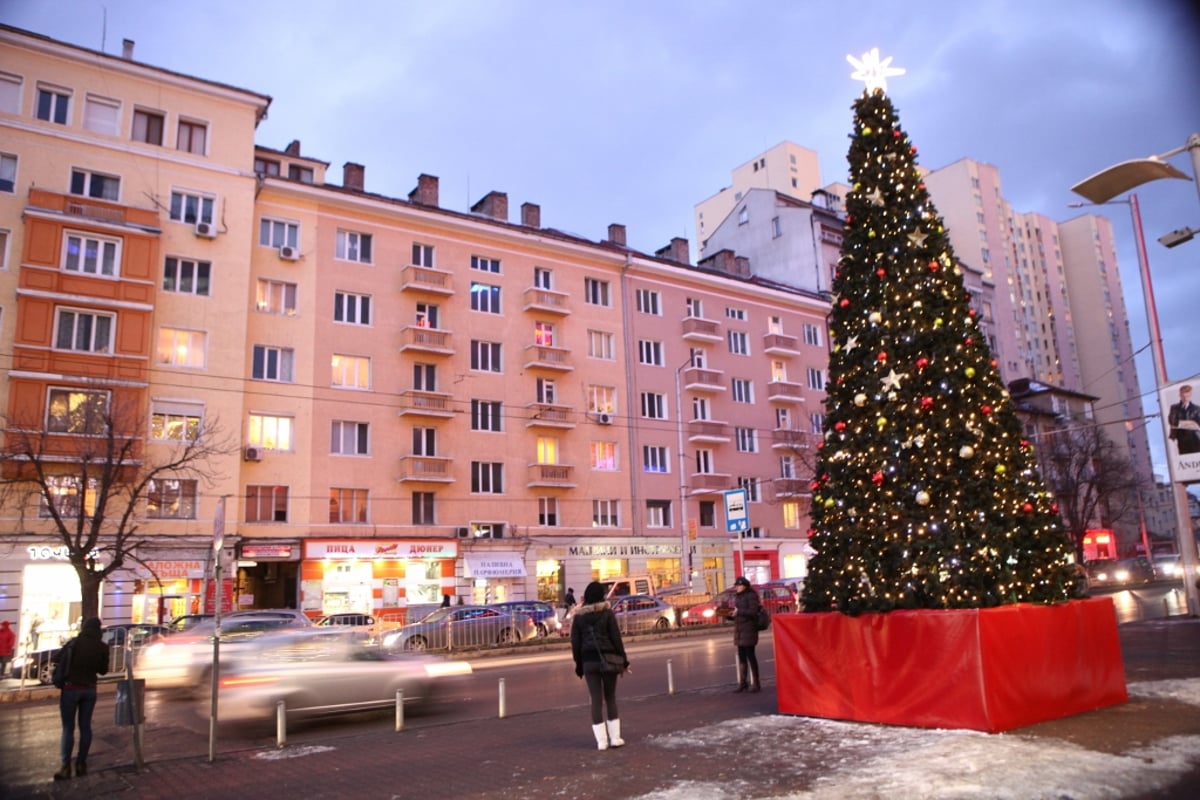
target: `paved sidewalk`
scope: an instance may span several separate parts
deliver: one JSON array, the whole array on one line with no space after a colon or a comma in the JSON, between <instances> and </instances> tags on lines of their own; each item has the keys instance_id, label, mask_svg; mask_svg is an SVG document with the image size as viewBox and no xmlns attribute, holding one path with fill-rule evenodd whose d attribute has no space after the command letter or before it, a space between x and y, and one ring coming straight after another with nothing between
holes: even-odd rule
<instances>
[{"instance_id":1,"label":"paved sidewalk","mask_svg":"<svg viewBox=\"0 0 1200 800\"><path fill-rule=\"evenodd\" d=\"M846 764L832 764L832 742L821 742L822 725L803 728L811 740L787 744L772 739L777 710L772 685L760 694L735 694L726 689L620 699L626 748L596 751L585 706L484 720L340 737L318 746L312 744L220 754L212 765L203 756L152 762L139 774L130 766L102 768L84 778L43 785L13 797L92 798L118 796L186 800L190 798L297 797L312 800L327 798L521 798L602 798L609 800L655 796L666 798L843 797L829 776L845 775ZM1200 707L1172 700L1133 696L1125 704L1000 734L1056 745L1070 743L1103 754L1136 755L1141 747L1177 737L1200 737ZM1128 683L1200 679L1200 619L1176 618L1122 625L1120 633ZM1152 792L1110 794L1105 797L1190 800L1200 796L1200 759L1198 755L1172 785ZM704 734L719 723L749 719L729 751L714 751ZM964 796L1022 798L1018 784ZM882 787L877 794L854 793L853 797L895 797ZM761 769L764 752L768 761L775 748L779 763ZM1073 798L1069 785L1053 798ZM864 737L884 726L863 726ZM750 748L757 750L757 761L745 759Z\"/></svg>"}]
</instances>

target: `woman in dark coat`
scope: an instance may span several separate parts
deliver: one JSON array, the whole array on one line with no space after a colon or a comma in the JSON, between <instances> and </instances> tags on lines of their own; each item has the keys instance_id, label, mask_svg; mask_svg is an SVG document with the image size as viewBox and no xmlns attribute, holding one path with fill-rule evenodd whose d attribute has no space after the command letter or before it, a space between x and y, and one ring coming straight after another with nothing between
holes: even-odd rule
<instances>
[{"instance_id":1,"label":"woman in dark coat","mask_svg":"<svg viewBox=\"0 0 1200 800\"><path fill-rule=\"evenodd\" d=\"M760 692L759 668L755 651L759 636L758 625L758 616L761 602L757 593L751 586L747 578L741 575L734 582L735 593L733 618L734 626L734 637L739 667L739 684L736 692Z\"/></svg>"},{"instance_id":2,"label":"woman in dark coat","mask_svg":"<svg viewBox=\"0 0 1200 800\"><path fill-rule=\"evenodd\" d=\"M617 677L629 666L616 617L605 599L605 587L600 582L591 582L585 589L582 605L575 609L571 626L571 641L576 675L586 680L591 700L591 714L592 728L598 748L602 750L623 746L616 696ZM618 654L624 662L622 671L609 671L604 658L605 653Z\"/></svg>"},{"instance_id":3,"label":"woman in dark coat","mask_svg":"<svg viewBox=\"0 0 1200 800\"><path fill-rule=\"evenodd\" d=\"M98 618L88 618L83 622L80 634L68 643L71 651L69 665L60 695L60 714L62 730L60 744L61 768L54 776L55 781L72 777L71 757L74 746L75 723L78 717L79 736L78 753L74 768L74 775L82 776L87 773L87 760L92 739L92 717L97 701L97 688L98 676L107 672L109 667L109 647L101 639L102 624ZM66 658L65 647L60 651L59 658Z\"/></svg>"}]
</instances>

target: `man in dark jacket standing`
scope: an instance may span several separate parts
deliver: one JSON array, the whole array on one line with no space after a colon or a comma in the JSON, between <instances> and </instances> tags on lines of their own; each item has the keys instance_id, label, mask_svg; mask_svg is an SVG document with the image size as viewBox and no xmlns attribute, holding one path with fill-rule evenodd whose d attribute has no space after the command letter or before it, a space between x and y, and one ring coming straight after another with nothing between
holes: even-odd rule
<instances>
[{"instance_id":1,"label":"man in dark jacket standing","mask_svg":"<svg viewBox=\"0 0 1200 800\"><path fill-rule=\"evenodd\" d=\"M62 730L60 745L61 769L53 775L55 780L69 779L72 775L71 757L74 746L74 732L77 716L79 729L79 745L74 774L81 776L87 773L87 760L92 738L92 717L96 705L98 676L107 672L109 665L109 647L101 639L101 621L97 618L88 618L83 622L80 635L66 644L59 654L59 658L65 658L67 647L71 649L69 667L60 696L60 711Z\"/></svg>"},{"instance_id":2,"label":"man in dark jacket standing","mask_svg":"<svg viewBox=\"0 0 1200 800\"><path fill-rule=\"evenodd\" d=\"M736 692L761 692L759 669L755 651L759 636L758 619L761 602L757 593L751 586L747 578L741 575L734 582L735 593L733 618L734 626L734 635L739 667L739 684Z\"/></svg>"}]
</instances>

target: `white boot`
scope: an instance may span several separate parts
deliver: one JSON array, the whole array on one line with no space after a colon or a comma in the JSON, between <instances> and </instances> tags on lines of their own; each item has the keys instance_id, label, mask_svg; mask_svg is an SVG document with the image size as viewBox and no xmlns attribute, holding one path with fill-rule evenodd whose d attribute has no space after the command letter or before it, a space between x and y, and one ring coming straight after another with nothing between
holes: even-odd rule
<instances>
[{"instance_id":1,"label":"white boot","mask_svg":"<svg viewBox=\"0 0 1200 800\"><path fill-rule=\"evenodd\" d=\"M620 719L612 719L607 721L607 728L611 747L615 748L623 746L625 743L621 737L620 728Z\"/></svg>"},{"instance_id":2,"label":"white boot","mask_svg":"<svg viewBox=\"0 0 1200 800\"><path fill-rule=\"evenodd\" d=\"M609 748L609 742L606 726L604 723L592 724L592 729L597 743L598 749L603 751Z\"/></svg>"}]
</instances>

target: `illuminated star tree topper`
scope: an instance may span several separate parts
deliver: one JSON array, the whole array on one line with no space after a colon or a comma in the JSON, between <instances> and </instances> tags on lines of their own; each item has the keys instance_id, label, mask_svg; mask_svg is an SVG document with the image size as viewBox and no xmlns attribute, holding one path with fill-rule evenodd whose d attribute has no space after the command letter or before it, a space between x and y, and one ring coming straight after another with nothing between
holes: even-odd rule
<instances>
[{"instance_id":1,"label":"illuminated star tree topper","mask_svg":"<svg viewBox=\"0 0 1200 800\"><path fill-rule=\"evenodd\" d=\"M893 58L889 56L881 61L878 48L873 48L858 59L851 55L846 55L847 61L857 69L851 74L852 79L865 81L867 92L877 89L883 92L887 92L887 78L899 76L905 74L905 69L890 66Z\"/></svg>"}]
</instances>

